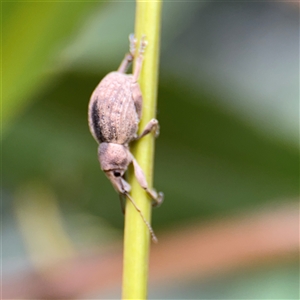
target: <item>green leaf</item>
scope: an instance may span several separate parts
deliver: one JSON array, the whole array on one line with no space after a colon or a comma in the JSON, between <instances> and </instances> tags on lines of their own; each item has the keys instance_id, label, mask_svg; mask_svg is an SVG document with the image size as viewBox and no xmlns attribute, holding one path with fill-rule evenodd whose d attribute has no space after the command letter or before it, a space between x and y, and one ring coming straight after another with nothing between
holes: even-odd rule
<instances>
[{"instance_id":1,"label":"green leaf","mask_svg":"<svg viewBox=\"0 0 300 300\"><path fill-rule=\"evenodd\" d=\"M2 56L2 78L3 120L2 122L4 131L14 117L21 113L31 99L32 95L50 83L51 73L50 69L55 65L55 58L72 34L77 31L88 11L98 6L98 3L88 2L2 2L2 9L3 20L2 29L2 39L3 43Z\"/></svg>"}]
</instances>

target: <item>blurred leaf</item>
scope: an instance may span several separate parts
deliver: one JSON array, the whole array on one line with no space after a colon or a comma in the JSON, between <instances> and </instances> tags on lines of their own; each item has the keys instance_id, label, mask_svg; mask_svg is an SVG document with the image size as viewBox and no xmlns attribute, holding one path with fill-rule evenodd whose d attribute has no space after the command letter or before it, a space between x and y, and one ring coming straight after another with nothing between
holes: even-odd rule
<instances>
[{"instance_id":1,"label":"blurred leaf","mask_svg":"<svg viewBox=\"0 0 300 300\"><path fill-rule=\"evenodd\" d=\"M57 53L70 37L71 35L75 33L87 12L100 5L98 3L88 2L37 2L2 2L2 15L4 16L2 26L2 39L3 43L2 60L3 91L2 95L3 99L3 118L2 125L5 130L14 117L20 113L31 99L30 97L44 86L49 83L49 70L52 66Z\"/></svg>"}]
</instances>

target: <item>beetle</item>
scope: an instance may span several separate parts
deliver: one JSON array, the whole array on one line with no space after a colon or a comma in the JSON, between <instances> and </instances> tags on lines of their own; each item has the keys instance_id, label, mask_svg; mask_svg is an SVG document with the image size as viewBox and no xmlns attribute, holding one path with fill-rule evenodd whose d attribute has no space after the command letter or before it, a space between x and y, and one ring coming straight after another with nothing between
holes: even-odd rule
<instances>
[{"instance_id":1,"label":"beetle","mask_svg":"<svg viewBox=\"0 0 300 300\"><path fill-rule=\"evenodd\" d=\"M99 143L98 150L98 157L101 169L103 170L117 192L119 193L122 205L122 197L127 197L138 211L149 230L153 241L157 240L151 227L130 195L131 186L125 179L125 173L129 165L133 163L134 173L136 178L140 185L153 200L151 205L158 206L163 202L163 192L157 193L155 189L149 188L143 171L129 149L129 143L139 139L153 131L156 137L159 133L159 122L155 119L150 120L140 135L137 134L138 128L142 113L143 97L138 83L138 79L142 69L143 55L147 43L144 35L141 39L138 55L134 69L132 74L126 74L127 69L134 59L136 46L137 41L132 33L129 37L130 45L129 53L126 54L117 71L109 73L100 82L92 94L89 104L88 113L89 128L94 139Z\"/></svg>"}]
</instances>

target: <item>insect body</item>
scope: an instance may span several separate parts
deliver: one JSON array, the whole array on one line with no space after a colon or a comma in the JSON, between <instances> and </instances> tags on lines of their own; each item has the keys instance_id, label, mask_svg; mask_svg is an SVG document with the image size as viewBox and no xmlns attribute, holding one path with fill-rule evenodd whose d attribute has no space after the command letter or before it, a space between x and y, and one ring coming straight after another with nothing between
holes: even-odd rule
<instances>
[{"instance_id":1,"label":"insect body","mask_svg":"<svg viewBox=\"0 0 300 300\"><path fill-rule=\"evenodd\" d=\"M158 135L159 127L158 121L155 119L150 120L140 135L137 135L138 126L142 112L142 96L138 82L137 83L142 66L143 54L147 42L142 37L139 53L133 74L125 74L129 64L133 61L136 41L133 35L130 35L130 52L126 55L117 72L112 72L103 78L94 91L91 97L89 105L88 115L90 131L95 139L99 144L98 151L98 156L101 168L103 170L117 192L122 196L127 196L141 215L149 229L153 240L157 240L150 225L145 219L141 212L129 194L131 187L125 180L124 175L129 165L133 164L135 176L142 188L149 194L153 201L154 206L161 204L163 200L163 193L158 193L153 189L149 188L143 171L129 150L129 143L140 138L153 131Z\"/></svg>"}]
</instances>

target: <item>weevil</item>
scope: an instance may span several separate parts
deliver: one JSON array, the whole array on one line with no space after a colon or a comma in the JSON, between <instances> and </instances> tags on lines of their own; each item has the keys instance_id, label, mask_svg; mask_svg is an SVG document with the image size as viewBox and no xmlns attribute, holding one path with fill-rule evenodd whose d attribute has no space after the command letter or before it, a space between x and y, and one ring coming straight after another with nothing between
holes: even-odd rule
<instances>
[{"instance_id":1,"label":"weevil","mask_svg":"<svg viewBox=\"0 0 300 300\"><path fill-rule=\"evenodd\" d=\"M150 120L140 135L137 134L138 128L142 113L143 99L138 80L142 68L143 56L147 43L144 36L141 39L138 56L134 67L133 74L126 74L127 69L134 59L137 41L132 33L129 37L130 45L129 53L126 54L117 71L109 73L100 82L92 94L89 104L88 112L89 128L95 140L99 143L98 152L98 157L101 169L103 170L117 192L119 193L123 212L122 198L127 197L132 203L143 219L149 230L153 241L157 241L153 230L132 198L129 194L131 187L129 183L125 181L125 173L129 165L133 163L134 173L136 178L140 185L148 194L153 200L151 205L156 206L161 204L163 200L163 193L150 188L149 187L143 171L129 149L129 143L143 137L153 131L156 137L159 133L159 122L155 119Z\"/></svg>"}]
</instances>

